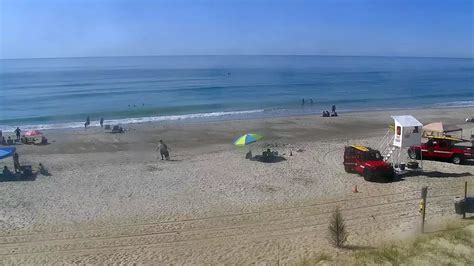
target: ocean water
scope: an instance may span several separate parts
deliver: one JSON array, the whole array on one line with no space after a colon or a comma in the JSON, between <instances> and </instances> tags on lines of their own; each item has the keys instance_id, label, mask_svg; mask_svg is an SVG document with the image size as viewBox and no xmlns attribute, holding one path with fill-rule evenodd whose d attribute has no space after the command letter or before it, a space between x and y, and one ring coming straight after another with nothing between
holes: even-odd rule
<instances>
[{"instance_id":1,"label":"ocean water","mask_svg":"<svg viewBox=\"0 0 474 266\"><path fill-rule=\"evenodd\" d=\"M423 58L301 56L159 56L155 57L122 57L0 60L0 130L11 131L15 127L46 129L55 128L82 127L86 117L90 116L94 126L102 116L109 123L137 123L151 121L186 121L246 118L320 113L335 104L339 112L350 111L435 107L451 107L474 106L474 59ZM306 98L306 104L302 106L302 98ZM309 99L313 99L314 105L309 105Z\"/></svg>"}]
</instances>

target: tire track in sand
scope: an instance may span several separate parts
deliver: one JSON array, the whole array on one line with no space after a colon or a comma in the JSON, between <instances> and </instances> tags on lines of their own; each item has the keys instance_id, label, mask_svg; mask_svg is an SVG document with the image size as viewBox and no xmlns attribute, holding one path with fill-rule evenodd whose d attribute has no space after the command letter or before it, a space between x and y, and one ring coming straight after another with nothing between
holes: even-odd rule
<instances>
[{"instance_id":1,"label":"tire track in sand","mask_svg":"<svg viewBox=\"0 0 474 266\"><path fill-rule=\"evenodd\" d=\"M1 256L14 256L61 252L70 253L83 252L88 250L111 249L142 246L183 244L189 242L213 240L215 241L219 239L227 241L231 238L262 239L266 237L305 234L313 231L322 226L319 230L325 229L330 206L343 203L347 205L342 210L351 227L355 226L359 228L372 222L369 213L373 213L379 217L389 217L381 220L392 221L403 219L410 219L417 216L414 208L407 212L407 208L414 206L417 200L415 191L411 191L412 195L409 199L399 200L389 199L401 193L363 197L356 199L349 199L327 203L318 204L314 206L304 206L284 209L278 220L273 211L263 212L271 215L256 218L262 222L251 221L242 225L236 225L232 219L224 221L225 226L215 227L213 223L209 223L209 219L219 219L230 216L210 217L189 220L191 224L195 222L207 221L205 227L190 226L187 231L184 227L179 231L166 231L158 233L146 232L142 234L138 234L134 231L123 233L119 236L98 237L90 236L81 236L61 238L60 236L69 232L55 233L60 238L40 238L40 240L28 239L21 241L15 241L15 236L8 236L11 240L0 244ZM374 204L365 204L358 201L368 198L380 203ZM297 216L290 218L286 216L288 210L296 211ZM133 227L140 228L144 225L125 225L124 228ZM29 236L52 236L47 234L30 234ZM249 214L234 214L230 217L236 217ZM259 216L260 212L250 214ZM353 224L350 221L361 220ZM452 196L448 195L440 195L439 197ZM108 234L115 230L109 229ZM283 210L275 210L280 213ZM367 222L361 223L364 219Z\"/></svg>"}]
</instances>

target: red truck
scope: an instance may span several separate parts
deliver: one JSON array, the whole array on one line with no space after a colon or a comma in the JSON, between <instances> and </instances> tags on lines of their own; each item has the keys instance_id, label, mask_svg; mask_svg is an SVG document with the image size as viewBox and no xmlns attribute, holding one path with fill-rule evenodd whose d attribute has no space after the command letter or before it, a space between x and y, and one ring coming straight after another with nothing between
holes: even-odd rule
<instances>
[{"instance_id":1,"label":"red truck","mask_svg":"<svg viewBox=\"0 0 474 266\"><path fill-rule=\"evenodd\" d=\"M422 144L418 146L413 146L408 149L408 154L411 159L437 159L446 160L450 161L455 164L459 164L463 163L466 159L474 159L474 151L471 143L465 145L461 144L464 142L469 143L465 140L451 137L430 137L428 142Z\"/></svg>"},{"instance_id":2,"label":"red truck","mask_svg":"<svg viewBox=\"0 0 474 266\"><path fill-rule=\"evenodd\" d=\"M351 173L358 173L363 176L365 181L373 181L377 180L392 181L394 176L394 172L393 167L391 164L384 161L382 156L378 150L375 150L365 146L359 145L351 145L345 147L344 156L344 160L343 164L346 172Z\"/></svg>"}]
</instances>

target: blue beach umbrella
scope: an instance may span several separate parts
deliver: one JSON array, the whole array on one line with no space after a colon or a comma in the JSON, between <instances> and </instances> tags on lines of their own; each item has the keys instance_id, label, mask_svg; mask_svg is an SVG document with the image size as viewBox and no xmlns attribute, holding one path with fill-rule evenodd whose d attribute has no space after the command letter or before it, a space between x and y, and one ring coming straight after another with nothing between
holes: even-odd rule
<instances>
[{"instance_id":1,"label":"blue beach umbrella","mask_svg":"<svg viewBox=\"0 0 474 266\"><path fill-rule=\"evenodd\" d=\"M14 152L15 154L16 148L14 147L3 147L5 148L0 148L0 159L3 159L8 157L13 156Z\"/></svg>"}]
</instances>

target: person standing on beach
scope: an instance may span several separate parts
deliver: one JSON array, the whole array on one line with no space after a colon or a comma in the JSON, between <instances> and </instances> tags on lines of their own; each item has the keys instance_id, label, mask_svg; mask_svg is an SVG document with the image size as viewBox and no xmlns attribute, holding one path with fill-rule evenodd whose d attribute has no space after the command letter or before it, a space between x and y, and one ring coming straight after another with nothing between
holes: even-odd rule
<instances>
[{"instance_id":1,"label":"person standing on beach","mask_svg":"<svg viewBox=\"0 0 474 266\"><path fill-rule=\"evenodd\" d=\"M302 101L302 105L303 107L305 103L305 99L303 97Z\"/></svg>"},{"instance_id":2,"label":"person standing on beach","mask_svg":"<svg viewBox=\"0 0 474 266\"><path fill-rule=\"evenodd\" d=\"M170 150L165 143L161 140L160 139L159 144L157 150L161 151L160 152L161 158L161 160L167 159L165 160L169 160L169 150Z\"/></svg>"},{"instance_id":3,"label":"person standing on beach","mask_svg":"<svg viewBox=\"0 0 474 266\"><path fill-rule=\"evenodd\" d=\"M15 130L16 136L16 140L19 141L20 139L20 137L21 131L19 127L18 126Z\"/></svg>"},{"instance_id":4,"label":"person standing on beach","mask_svg":"<svg viewBox=\"0 0 474 266\"><path fill-rule=\"evenodd\" d=\"M103 117L100 119L100 125L102 129L104 121Z\"/></svg>"},{"instance_id":5,"label":"person standing on beach","mask_svg":"<svg viewBox=\"0 0 474 266\"><path fill-rule=\"evenodd\" d=\"M90 125L90 118L91 117L87 116L85 124L84 125L86 130L88 128L86 127Z\"/></svg>"},{"instance_id":6,"label":"person standing on beach","mask_svg":"<svg viewBox=\"0 0 474 266\"><path fill-rule=\"evenodd\" d=\"M19 157L18 153L15 152L13 156L14 165L14 169L15 173L21 172L20 171L21 167L20 166Z\"/></svg>"},{"instance_id":7,"label":"person standing on beach","mask_svg":"<svg viewBox=\"0 0 474 266\"><path fill-rule=\"evenodd\" d=\"M332 105L332 113L335 113L336 111L336 106L334 105Z\"/></svg>"}]
</instances>

